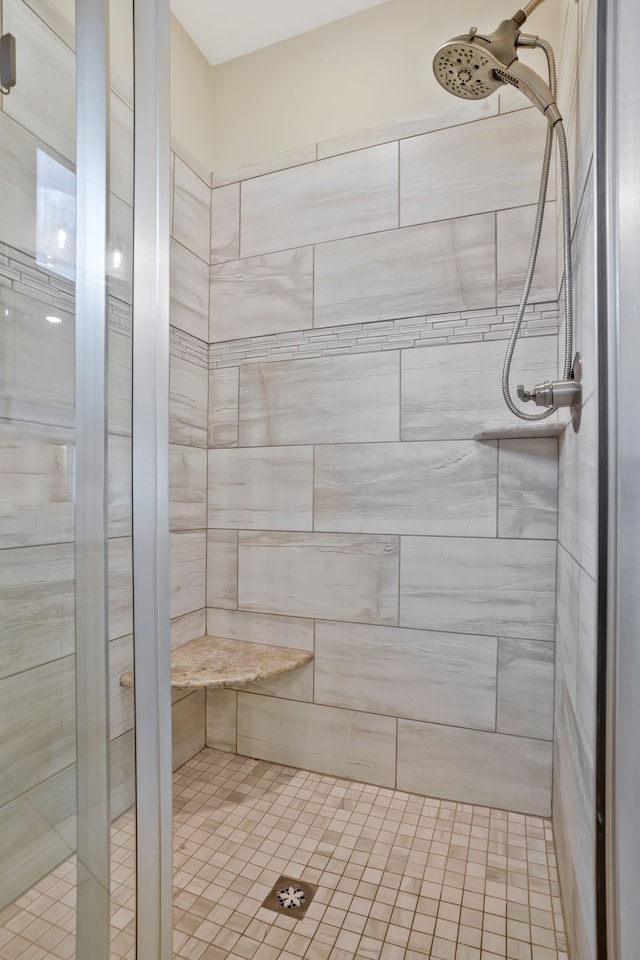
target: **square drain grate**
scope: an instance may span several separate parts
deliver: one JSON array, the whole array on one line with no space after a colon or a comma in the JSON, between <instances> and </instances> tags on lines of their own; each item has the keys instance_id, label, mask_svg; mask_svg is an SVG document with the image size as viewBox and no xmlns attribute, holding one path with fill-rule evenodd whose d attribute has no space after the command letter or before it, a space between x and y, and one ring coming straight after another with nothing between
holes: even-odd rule
<instances>
[{"instance_id":1,"label":"square drain grate","mask_svg":"<svg viewBox=\"0 0 640 960\"><path fill-rule=\"evenodd\" d=\"M295 919L302 919L306 913L319 887L297 879L281 876L274 885L271 891L265 899L262 906L267 909L279 913L285 914Z\"/></svg>"}]
</instances>

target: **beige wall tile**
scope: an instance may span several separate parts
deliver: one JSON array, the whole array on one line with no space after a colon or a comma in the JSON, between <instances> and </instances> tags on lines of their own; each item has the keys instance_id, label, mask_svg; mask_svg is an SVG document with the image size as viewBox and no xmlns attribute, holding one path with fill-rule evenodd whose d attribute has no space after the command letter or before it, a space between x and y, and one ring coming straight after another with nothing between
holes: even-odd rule
<instances>
[{"instance_id":1,"label":"beige wall tile","mask_svg":"<svg viewBox=\"0 0 640 960\"><path fill-rule=\"evenodd\" d=\"M236 730L237 696L236 691L224 689L207 689L206 694L206 746L232 753L236 753Z\"/></svg>"},{"instance_id":2,"label":"beige wall tile","mask_svg":"<svg viewBox=\"0 0 640 960\"><path fill-rule=\"evenodd\" d=\"M226 608L236 610L237 604L238 534L236 530L207 530L207 607Z\"/></svg>"},{"instance_id":3,"label":"beige wall tile","mask_svg":"<svg viewBox=\"0 0 640 960\"><path fill-rule=\"evenodd\" d=\"M343 777L355 778L384 786L393 786L395 781L395 731L396 721L391 718L321 706L239 693L238 698L238 750L240 754Z\"/></svg>"},{"instance_id":4,"label":"beige wall tile","mask_svg":"<svg viewBox=\"0 0 640 960\"><path fill-rule=\"evenodd\" d=\"M537 641L501 639L499 641L497 728L498 732L546 740L553 740L554 667L555 655L554 644Z\"/></svg>"},{"instance_id":5,"label":"beige wall tile","mask_svg":"<svg viewBox=\"0 0 640 960\"><path fill-rule=\"evenodd\" d=\"M170 321L172 325L206 342L208 341L209 319L209 266L184 246L172 239L171 243L170 270Z\"/></svg>"},{"instance_id":6,"label":"beige wall tile","mask_svg":"<svg viewBox=\"0 0 640 960\"><path fill-rule=\"evenodd\" d=\"M206 721L205 700L205 690L202 689L191 694L173 705L172 712L172 756L174 771L185 763L205 746Z\"/></svg>"},{"instance_id":7,"label":"beige wall tile","mask_svg":"<svg viewBox=\"0 0 640 960\"><path fill-rule=\"evenodd\" d=\"M170 442L206 448L208 427L207 420L208 369L173 354L170 359Z\"/></svg>"},{"instance_id":8,"label":"beige wall tile","mask_svg":"<svg viewBox=\"0 0 640 960\"><path fill-rule=\"evenodd\" d=\"M389 536L337 534L254 533L241 531L239 535L239 607L250 611L306 617L334 618L347 621L396 624L398 615L398 538Z\"/></svg>"},{"instance_id":9,"label":"beige wall tile","mask_svg":"<svg viewBox=\"0 0 640 960\"><path fill-rule=\"evenodd\" d=\"M208 499L208 527L225 528L293 530L311 530L313 525L313 446L296 446L292 447L276 447L209 450L208 459L209 480Z\"/></svg>"},{"instance_id":10,"label":"beige wall tile","mask_svg":"<svg viewBox=\"0 0 640 960\"><path fill-rule=\"evenodd\" d=\"M210 342L264 335L308 328L313 325L313 248L307 247L214 265L210 272Z\"/></svg>"},{"instance_id":11,"label":"beige wall tile","mask_svg":"<svg viewBox=\"0 0 640 960\"><path fill-rule=\"evenodd\" d=\"M485 730L495 730L497 640L493 638L340 623L317 622L316 627L315 658L315 702L375 713Z\"/></svg>"},{"instance_id":12,"label":"beige wall tile","mask_svg":"<svg viewBox=\"0 0 640 960\"><path fill-rule=\"evenodd\" d=\"M242 367L240 374L240 443L244 446L284 445L302 443L362 442L399 439L399 354L395 351L384 354L373 354L259 364Z\"/></svg>"},{"instance_id":13,"label":"beige wall tile","mask_svg":"<svg viewBox=\"0 0 640 960\"><path fill-rule=\"evenodd\" d=\"M441 130L401 142L401 225L439 220L536 203L537 199L541 160L547 123L533 108ZM552 199L555 195L554 168L552 164L549 193Z\"/></svg>"},{"instance_id":14,"label":"beige wall tile","mask_svg":"<svg viewBox=\"0 0 640 960\"><path fill-rule=\"evenodd\" d=\"M494 536L496 528L497 446L464 441L452 442L350 444L319 446L315 449L314 530L436 535Z\"/></svg>"},{"instance_id":15,"label":"beige wall tile","mask_svg":"<svg viewBox=\"0 0 640 960\"><path fill-rule=\"evenodd\" d=\"M170 567L171 589L170 606L172 619L205 607L206 591L206 530L190 532L174 532L170 534Z\"/></svg>"},{"instance_id":16,"label":"beige wall tile","mask_svg":"<svg viewBox=\"0 0 640 960\"><path fill-rule=\"evenodd\" d=\"M499 454L498 533L500 537L515 537L531 539L555 539L557 535L558 491L558 443L556 439L500 440Z\"/></svg>"},{"instance_id":17,"label":"beige wall tile","mask_svg":"<svg viewBox=\"0 0 640 960\"><path fill-rule=\"evenodd\" d=\"M314 620L285 616L278 616L242 611L232 611L224 609L207 609L207 633L212 636L307 650L314 650Z\"/></svg>"},{"instance_id":18,"label":"beige wall tile","mask_svg":"<svg viewBox=\"0 0 640 960\"><path fill-rule=\"evenodd\" d=\"M546 742L405 720L398 720L398 789L466 803L473 803L541 816L550 814L552 745Z\"/></svg>"},{"instance_id":19,"label":"beige wall tile","mask_svg":"<svg viewBox=\"0 0 640 960\"><path fill-rule=\"evenodd\" d=\"M514 425L514 419L503 400L501 384L502 370L506 348L506 340L437 346L402 352L402 440L435 439L470 439L479 431ZM513 395L518 382L531 385L556 376L556 336L529 337L521 341L516 352L512 369L511 382ZM550 420L557 420L557 413Z\"/></svg>"},{"instance_id":20,"label":"beige wall tile","mask_svg":"<svg viewBox=\"0 0 640 960\"><path fill-rule=\"evenodd\" d=\"M74 548L71 544L0 550L0 607L2 611L2 630L0 634L0 676L9 676L53 660L73 654L75 650L75 603Z\"/></svg>"},{"instance_id":21,"label":"beige wall tile","mask_svg":"<svg viewBox=\"0 0 640 960\"><path fill-rule=\"evenodd\" d=\"M314 326L318 327L340 325L490 307L495 306L495 219L493 213L362 236L322 245L316 249Z\"/></svg>"},{"instance_id":22,"label":"beige wall tile","mask_svg":"<svg viewBox=\"0 0 640 960\"><path fill-rule=\"evenodd\" d=\"M395 227L398 223L398 145L392 143L274 173L242 183L241 252L243 257Z\"/></svg>"},{"instance_id":23,"label":"beige wall tile","mask_svg":"<svg viewBox=\"0 0 640 960\"><path fill-rule=\"evenodd\" d=\"M172 531L202 529L206 528L207 474L207 450L192 447L170 444L169 451L170 491L170 527Z\"/></svg>"},{"instance_id":24,"label":"beige wall tile","mask_svg":"<svg viewBox=\"0 0 640 960\"><path fill-rule=\"evenodd\" d=\"M215 264L238 259L240 255L240 184L236 183L227 186L216 188L212 192L210 264Z\"/></svg>"},{"instance_id":25,"label":"beige wall tile","mask_svg":"<svg viewBox=\"0 0 640 960\"><path fill-rule=\"evenodd\" d=\"M176 155L174 174L173 237L208 264L210 252L210 224L211 188L195 174L180 157Z\"/></svg>"},{"instance_id":26,"label":"beige wall tile","mask_svg":"<svg viewBox=\"0 0 640 960\"><path fill-rule=\"evenodd\" d=\"M235 447L238 443L239 366L226 368L213 368L209 370L209 405L208 428L208 444L209 448L218 447Z\"/></svg>"},{"instance_id":27,"label":"beige wall tile","mask_svg":"<svg viewBox=\"0 0 640 960\"><path fill-rule=\"evenodd\" d=\"M433 537L402 537L400 625L456 632L553 641L555 627L555 589L556 545L555 541L531 541Z\"/></svg>"}]
</instances>

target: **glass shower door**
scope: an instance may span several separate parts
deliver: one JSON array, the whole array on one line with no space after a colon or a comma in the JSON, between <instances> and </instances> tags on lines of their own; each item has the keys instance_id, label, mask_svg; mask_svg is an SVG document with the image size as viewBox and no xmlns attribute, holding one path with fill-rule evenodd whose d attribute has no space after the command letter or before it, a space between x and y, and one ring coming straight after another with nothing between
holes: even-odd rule
<instances>
[{"instance_id":1,"label":"glass shower door","mask_svg":"<svg viewBox=\"0 0 640 960\"><path fill-rule=\"evenodd\" d=\"M74 425L76 140L74 26L72 11L37 9L21 0L3 0L2 31L17 38L19 84L3 98L0 116L0 441L0 859L0 954L22 956L35 938L36 915L27 907L42 895L42 948L58 952L75 950L75 866L77 797L74 481ZM58 867L58 872L47 893L38 886Z\"/></svg>"},{"instance_id":2,"label":"glass shower door","mask_svg":"<svg viewBox=\"0 0 640 960\"><path fill-rule=\"evenodd\" d=\"M112 5L112 91L107 89L105 4L91 0L78 4L78 19L69 0L2 0L0 31L16 37L17 83L0 108L0 771L0 957L135 957L134 693L119 683L133 658L131 472L132 444L133 14L130 2ZM107 194L109 140L113 172ZM107 136L108 102L112 136Z\"/></svg>"}]
</instances>

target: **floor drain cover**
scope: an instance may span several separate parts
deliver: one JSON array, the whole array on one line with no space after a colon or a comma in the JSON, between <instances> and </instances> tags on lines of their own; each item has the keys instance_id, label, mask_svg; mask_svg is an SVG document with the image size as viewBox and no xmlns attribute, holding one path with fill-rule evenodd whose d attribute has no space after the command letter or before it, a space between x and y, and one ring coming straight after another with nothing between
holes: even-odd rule
<instances>
[{"instance_id":1,"label":"floor drain cover","mask_svg":"<svg viewBox=\"0 0 640 960\"><path fill-rule=\"evenodd\" d=\"M262 904L265 908L279 913L286 914L296 919L301 919L305 914L318 888L315 886L293 878L282 876L278 880Z\"/></svg>"}]
</instances>

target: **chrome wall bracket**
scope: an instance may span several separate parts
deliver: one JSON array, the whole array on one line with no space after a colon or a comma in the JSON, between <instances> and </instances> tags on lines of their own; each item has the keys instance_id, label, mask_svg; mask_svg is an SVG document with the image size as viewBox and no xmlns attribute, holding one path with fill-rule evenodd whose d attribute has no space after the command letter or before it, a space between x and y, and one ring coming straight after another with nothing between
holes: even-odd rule
<instances>
[{"instance_id":1,"label":"chrome wall bracket","mask_svg":"<svg viewBox=\"0 0 640 960\"><path fill-rule=\"evenodd\" d=\"M0 37L0 93L7 95L10 93L11 89L16 83L16 64L15 39L12 34L8 33Z\"/></svg>"},{"instance_id":2,"label":"chrome wall bracket","mask_svg":"<svg viewBox=\"0 0 640 960\"><path fill-rule=\"evenodd\" d=\"M582 361L579 351L575 356L570 378L566 380L547 381L537 385L530 391L525 390L524 385L518 385L517 394L519 399L524 402L534 401L537 406L561 408L566 407L571 409L572 423L575 432L579 431L582 407Z\"/></svg>"}]
</instances>

